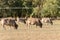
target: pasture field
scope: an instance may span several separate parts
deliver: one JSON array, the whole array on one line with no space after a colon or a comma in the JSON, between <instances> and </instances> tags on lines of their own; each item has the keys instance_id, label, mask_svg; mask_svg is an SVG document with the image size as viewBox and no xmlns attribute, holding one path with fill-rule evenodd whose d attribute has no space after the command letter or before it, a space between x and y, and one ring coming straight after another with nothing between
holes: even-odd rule
<instances>
[{"instance_id":1,"label":"pasture field","mask_svg":"<svg viewBox=\"0 0 60 40\"><path fill-rule=\"evenodd\" d=\"M60 40L60 20L54 20L53 23L55 24L51 25L50 24L46 25L44 24L42 28L37 27L34 25L29 26L31 27L26 27L28 26L22 23L18 23L19 25L18 29L16 30L12 28L11 29L7 26L6 25L6 30L3 29L1 25L0 24L0 40ZM0 23L1 24L1 21Z\"/></svg>"}]
</instances>

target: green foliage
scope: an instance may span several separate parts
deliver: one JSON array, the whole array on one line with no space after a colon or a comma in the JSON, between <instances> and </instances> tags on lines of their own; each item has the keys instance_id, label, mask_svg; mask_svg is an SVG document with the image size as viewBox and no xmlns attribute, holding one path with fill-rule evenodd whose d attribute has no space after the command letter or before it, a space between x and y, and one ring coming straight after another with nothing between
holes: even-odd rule
<instances>
[{"instance_id":1,"label":"green foliage","mask_svg":"<svg viewBox=\"0 0 60 40\"><path fill-rule=\"evenodd\" d=\"M57 0L45 0L45 4L44 2L43 7L41 11L41 14L43 17L48 16L56 16L57 12L57 7L58 9L57 5L58 7L57 2Z\"/></svg>"},{"instance_id":2,"label":"green foliage","mask_svg":"<svg viewBox=\"0 0 60 40\"><path fill-rule=\"evenodd\" d=\"M0 0L0 17L15 17L19 16L20 17L30 16L37 17L55 17L59 16L60 18L60 0ZM15 7L16 7L16 8L15 9Z\"/></svg>"}]
</instances>

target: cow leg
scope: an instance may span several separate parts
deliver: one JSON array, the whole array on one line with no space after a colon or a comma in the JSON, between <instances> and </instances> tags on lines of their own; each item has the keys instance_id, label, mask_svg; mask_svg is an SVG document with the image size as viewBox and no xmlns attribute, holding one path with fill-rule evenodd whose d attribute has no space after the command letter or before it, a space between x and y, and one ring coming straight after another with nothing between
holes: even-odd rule
<instances>
[{"instance_id":1,"label":"cow leg","mask_svg":"<svg viewBox=\"0 0 60 40\"><path fill-rule=\"evenodd\" d=\"M2 26L6 31L5 25L4 27L4 23L3 20L1 24Z\"/></svg>"},{"instance_id":2,"label":"cow leg","mask_svg":"<svg viewBox=\"0 0 60 40\"><path fill-rule=\"evenodd\" d=\"M3 27L6 31L5 25L3 25Z\"/></svg>"},{"instance_id":3,"label":"cow leg","mask_svg":"<svg viewBox=\"0 0 60 40\"><path fill-rule=\"evenodd\" d=\"M50 18L49 22L52 26L53 24L53 23L51 19Z\"/></svg>"},{"instance_id":4,"label":"cow leg","mask_svg":"<svg viewBox=\"0 0 60 40\"><path fill-rule=\"evenodd\" d=\"M40 28L42 28L42 24L43 25L41 21L39 19L38 22L39 20L38 26L39 24Z\"/></svg>"},{"instance_id":5,"label":"cow leg","mask_svg":"<svg viewBox=\"0 0 60 40\"><path fill-rule=\"evenodd\" d=\"M9 26L9 29L13 28L11 27L13 26Z\"/></svg>"},{"instance_id":6,"label":"cow leg","mask_svg":"<svg viewBox=\"0 0 60 40\"><path fill-rule=\"evenodd\" d=\"M53 25L53 22L51 20L50 24Z\"/></svg>"},{"instance_id":7,"label":"cow leg","mask_svg":"<svg viewBox=\"0 0 60 40\"><path fill-rule=\"evenodd\" d=\"M17 23L14 28L17 29L18 27Z\"/></svg>"},{"instance_id":8,"label":"cow leg","mask_svg":"<svg viewBox=\"0 0 60 40\"><path fill-rule=\"evenodd\" d=\"M30 28L30 24L27 24L28 28Z\"/></svg>"},{"instance_id":9,"label":"cow leg","mask_svg":"<svg viewBox=\"0 0 60 40\"><path fill-rule=\"evenodd\" d=\"M37 29L37 25L36 23L36 27Z\"/></svg>"},{"instance_id":10,"label":"cow leg","mask_svg":"<svg viewBox=\"0 0 60 40\"><path fill-rule=\"evenodd\" d=\"M41 22L40 27L41 29L43 24Z\"/></svg>"},{"instance_id":11,"label":"cow leg","mask_svg":"<svg viewBox=\"0 0 60 40\"><path fill-rule=\"evenodd\" d=\"M30 28L30 24L29 23L27 24L28 28Z\"/></svg>"}]
</instances>

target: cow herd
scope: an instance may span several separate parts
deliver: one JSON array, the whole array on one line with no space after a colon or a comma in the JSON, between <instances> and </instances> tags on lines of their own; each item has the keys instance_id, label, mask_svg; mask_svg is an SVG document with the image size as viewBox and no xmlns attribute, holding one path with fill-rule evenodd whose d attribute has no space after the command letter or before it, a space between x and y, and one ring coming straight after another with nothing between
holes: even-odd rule
<instances>
[{"instance_id":1,"label":"cow herd","mask_svg":"<svg viewBox=\"0 0 60 40\"><path fill-rule=\"evenodd\" d=\"M17 22L21 22L25 24L29 27L31 25L36 25L36 28L38 25L41 29L44 23L51 23L49 24L53 25L53 23L51 19L52 18L40 18L42 19L38 18L34 18L30 17L31 18L13 18L15 19L11 18L1 18L1 21L0 19L2 27L5 29L7 29L4 27L8 26L10 27L14 27L15 30L16 28L17 30L18 26ZM5 25L6 25L7 26L5 26Z\"/></svg>"}]
</instances>

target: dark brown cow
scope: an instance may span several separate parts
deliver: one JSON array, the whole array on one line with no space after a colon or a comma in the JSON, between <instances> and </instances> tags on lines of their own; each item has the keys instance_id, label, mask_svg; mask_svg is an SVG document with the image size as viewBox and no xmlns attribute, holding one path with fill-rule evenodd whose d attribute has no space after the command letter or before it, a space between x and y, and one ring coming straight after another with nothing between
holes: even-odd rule
<instances>
[{"instance_id":1,"label":"dark brown cow","mask_svg":"<svg viewBox=\"0 0 60 40\"><path fill-rule=\"evenodd\" d=\"M5 28L4 24L5 25L12 27L11 26L15 28L16 30L18 27L18 26L15 21L16 20L8 19L2 19L1 22L3 27Z\"/></svg>"}]
</instances>

